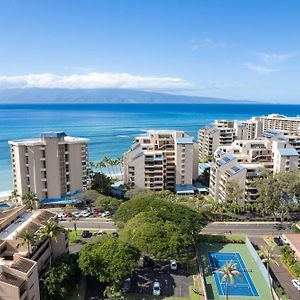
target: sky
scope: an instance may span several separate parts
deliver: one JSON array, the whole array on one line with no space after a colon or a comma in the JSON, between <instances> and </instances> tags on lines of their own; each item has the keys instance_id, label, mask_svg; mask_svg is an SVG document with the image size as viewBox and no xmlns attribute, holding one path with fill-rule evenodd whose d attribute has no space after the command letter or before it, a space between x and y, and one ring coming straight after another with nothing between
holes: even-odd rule
<instances>
[{"instance_id":1,"label":"sky","mask_svg":"<svg viewBox=\"0 0 300 300\"><path fill-rule=\"evenodd\" d=\"M48 87L89 88L116 87L168 92L173 93L243 100L244 99L286 103L300 103L300 0L251 0L246 1L234 0L92 0L0 0L0 89L19 87Z\"/></svg>"}]
</instances>

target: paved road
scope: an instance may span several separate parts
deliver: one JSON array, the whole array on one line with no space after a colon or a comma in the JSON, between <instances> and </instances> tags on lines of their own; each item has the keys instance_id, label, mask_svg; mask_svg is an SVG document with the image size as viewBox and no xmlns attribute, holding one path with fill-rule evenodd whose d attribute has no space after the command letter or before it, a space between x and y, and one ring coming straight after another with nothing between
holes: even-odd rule
<instances>
[{"instance_id":1,"label":"paved road","mask_svg":"<svg viewBox=\"0 0 300 300\"><path fill-rule=\"evenodd\" d=\"M87 218L85 219L81 219L76 221L77 228L80 229L104 229L108 229L112 230L117 228L116 227L114 223L111 219L99 218ZM73 229L74 227L74 222L72 221L60 221L59 223L64 227L67 229Z\"/></svg>"},{"instance_id":2,"label":"paved road","mask_svg":"<svg viewBox=\"0 0 300 300\"><path fill-rule=\"evenodd\" d=\"M215 222L207 225L202 231L202 233L213 233L217 234L217 233L221 234L228 233L238 233L245 234L249 236L275 235L279 235L286 232L289 232L290 230L291 223L244 223L238 222L240 223L233 223Z\"/></svg>"},{"instance_id":3,"label":"paved road","mask_svg":"<svg viewBox=\"0 0 300 300\"><path fill-rule=\"evenodd\" d=\"M271 262L270 266L271 270L286 292L292 300L299 300L300 298L300 294L298 290L292 285L291 281L293 277L286 268L284 264L281 263L280 258L280 247L276 246L274 249L274 259L276 260L277 264L273 262ZM262 237L251 237L250 239L252 243L256 245L261 249L266 249L270 248Z\"/></svg>"}]
</instances>

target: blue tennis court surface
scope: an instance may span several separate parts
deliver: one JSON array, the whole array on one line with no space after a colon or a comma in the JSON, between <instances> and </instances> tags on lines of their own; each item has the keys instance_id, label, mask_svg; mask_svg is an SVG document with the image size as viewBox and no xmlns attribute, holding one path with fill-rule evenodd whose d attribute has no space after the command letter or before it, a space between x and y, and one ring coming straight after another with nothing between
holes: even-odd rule
<instances>
[{"instance_id":1,"label":"blue tennis court surface","mask_svg":"<svg viewBox=\"0 0 300 300\"><path fill-rule=\"evenodd\" d=\"M214 279L216 284L219 296L226 296L226 287L227 281L222 282L222 274L217 272L223 265L229 262L235 263L240 274L239 276L234 276L234 284L228 283L228 296L259 296L259 295L250 276L249 271L251 274L252 270L247 270L242 258L239 253L235 253L213 252L209 252L208 255L210 264L213 274Z\"/></svg>"}]
</instances>

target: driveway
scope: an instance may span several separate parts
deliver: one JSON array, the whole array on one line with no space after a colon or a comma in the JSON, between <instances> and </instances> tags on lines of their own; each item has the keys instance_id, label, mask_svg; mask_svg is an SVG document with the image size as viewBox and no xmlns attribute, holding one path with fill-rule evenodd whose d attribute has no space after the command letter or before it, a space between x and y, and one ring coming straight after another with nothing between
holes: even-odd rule
<instances>
[{"instance_id":1,"label":"driveway","mask_svg":"<svg viewBox=\"0 0 300 300\"><path fill-rule=\"evenodd\" d=\"M185 297L189 298L189 286L193 286L193 276L186 272L185 267L181 266L178 270L174 271L170 270L168 265L166 265L161 267L152 269L148 268L143 269L139 269L132 278L132 292L136 293L145 294L152 294L153 282L157 280L161 286L161 295L166 297L171 296L181 297Z\"/></svg>"}]
</instances>

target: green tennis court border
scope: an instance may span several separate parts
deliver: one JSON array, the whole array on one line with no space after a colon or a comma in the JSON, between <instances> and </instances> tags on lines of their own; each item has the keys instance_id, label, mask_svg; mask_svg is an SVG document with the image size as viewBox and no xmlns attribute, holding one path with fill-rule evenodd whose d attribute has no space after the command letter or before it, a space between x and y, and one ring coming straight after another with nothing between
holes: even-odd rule
<instances>
[{"instance_id":1,"label":"green tennis court border","mask_svg":"<svg viewBox=\"0 0 300 300\"><path fill-rule=\"evenodd\" d=\"M249 274L260 296L229 296L229 299L240 300L272 300L272 296L270 290L266 281L248 250L246 244L226 243L215 243L199 242L197 245L197 253L199 260L203 273L207 294L209 300L223 300L227 298L224 296L219 296L212 272L210 266L208 255L208 252L239 252L247 268L253 270Z\"/></svg>"}]
</instances>

